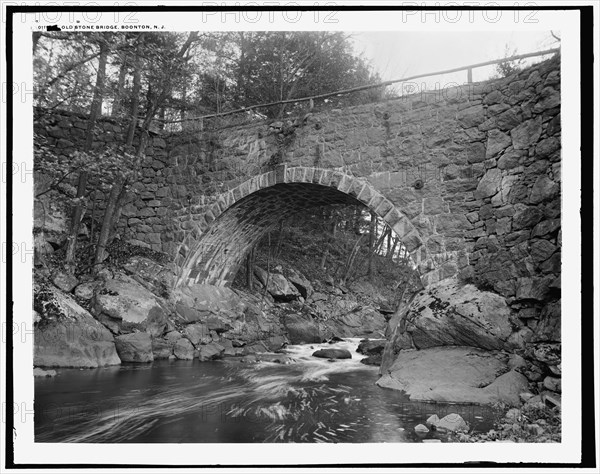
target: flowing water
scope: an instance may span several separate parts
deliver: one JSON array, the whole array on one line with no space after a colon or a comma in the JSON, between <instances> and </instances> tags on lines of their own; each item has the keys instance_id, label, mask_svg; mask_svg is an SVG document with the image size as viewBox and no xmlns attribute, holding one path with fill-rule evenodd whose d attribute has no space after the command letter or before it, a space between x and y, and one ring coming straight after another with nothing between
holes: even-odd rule
<instances>
[{"instance_id":1,"label":"flowing water","mask_svg":"<svg viewBox=\"0 0 600 474\"><path fill-rule=\"evenodd\" d=\"M88 370L60 369L56 377L35 379L35 442L134 442L189 443L212 442L220 443L277 442L415 442L438 437L444 442L445 437L434 432L418 436L412 428L435 413L441 417L449 413L460 413L477 432L491 429L492 414L489 408L473 405L411 402L404 393L377 387L378 368L361 364L362 355L357 353L358 339L349 339L340 343L288 346L287 353L294 361L286 365L272 362L242 363L234 359L213 362L183 361L156 361L150 364L132 364ZM353 359L331 361L311 357L314 350L325 347L349 349Z\"/></svg>"}]
</instances>

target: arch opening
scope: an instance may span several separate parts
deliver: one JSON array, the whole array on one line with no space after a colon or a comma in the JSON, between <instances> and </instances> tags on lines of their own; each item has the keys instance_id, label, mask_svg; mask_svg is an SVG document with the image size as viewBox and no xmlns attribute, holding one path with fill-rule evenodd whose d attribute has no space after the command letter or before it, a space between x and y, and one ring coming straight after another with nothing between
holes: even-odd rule
<instances>
[{"instance_id":1,"label":"arch opening","mask_svg":"<svg viewBox=\"0 0 600 474\"><path fill-rule=\"evenodd\" d=\"M363 205L373 212L396 234L416 265L427 258L421 237L408 218L387 199L374 189L365 180L330 170L297 167L285 169L280 173L272 172L251 179L223 195L203 219L210 222L202 232L197 228L194 233L200 237L194 242L187 242L188 249L177 285L199 283L223 286L230 284L248 252L268 232L274 229L282 218L290 217L306 211L329 205Z\"/></svg>"}]
</instances>

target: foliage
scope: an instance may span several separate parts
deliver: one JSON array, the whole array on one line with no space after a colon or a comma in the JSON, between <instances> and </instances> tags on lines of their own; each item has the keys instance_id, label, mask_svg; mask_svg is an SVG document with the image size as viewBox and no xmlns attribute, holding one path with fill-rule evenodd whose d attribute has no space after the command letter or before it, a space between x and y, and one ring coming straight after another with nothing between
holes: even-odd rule
<instances>
[{"instance_id":1,"label":"foliage","mask_svg":"<svg viewBox=\"0 0 600 474\"><path fill-rule=\"evenodd\" d=\"M52 190L59 190L59 185L69 183L76 174L82 170L86 170L95 187L81 199L85 205L95 191L107 192L118 177L128 180L133 176L139 159L123 145L116 144L99 149L86 152L80 150L76 150L67 156L57 154L55 148L49 146L45 137L37 134L33 137L36 144L34 148L34 171L44 174L52 180L46 188L37 193L36 198ZM77 204L77 200L74 196L70 202L73 206Z\"/></svg>"},{"instance_id":2,"label":"foliage","mask_svg":"<svg viewBox=\"0 0 600 474\"><path fill-rule=\"evenodd\" d=\"M41 174L50 181L41 189L37 189L35 198L39 199L42 195L52 191L56 191L63 195L63 200L74 209L80 208L83 212L80 219L84 217L84 211L90 207L94 209L104 207L104 196L109 194L112 190L115 182L124 183L125 192L129 191L129 183L132 182L139 164L139 157L131 153L130 149L124 145L115 145L96 150L84 151L76 150L67 156L57 154L54 148L48 146L46 138L39 135L35 135L36 145L34 149L34 171ZM101 226L96 225L94 214L87 219L90 224L90 244L78 250L74 247L72 259L68 263L75 264L78 273L90 268L90 257L95 251L94 246L98 244L106 245L100 242L100 234L96 244L93 229ZM74 178L85 170L87 174L88 185L85 193L80 194L76 191ZM71 229L76 243L80 233ZM135 193L136 189L132 187L130 191Z\"/></svg>"},{"instance_id":3,"label":"foliage","mask_svg":"<svg viewBox=\"0 0 600 474\"><path fill-rule=\"evenodd\" d=\"M339 284L346 273L349 254L360 241L350 278L345 282L348 286L355 281L370 279L375 286L389 292L388 299L392 301L407 288L409 292L416 289L414 278L416 274L401 245L387 248L387 238L373 256L375 263L373 276L368 277L369 240L364 237L369 235L370 221L369 213L363 205L330 205L311 212L304 213L300 216L285 219L277 230L272 231L256 245L255 264L263 268L273 268L278 265L288 266L302 273L310 280L329 281ZM235 279L235 287L246 287L246 269L240 269ZM379 236L384 235L387 227L382 223L377 231ZM335 222L335 231L331 228ZM394 255L389 254L394 249Z\"/></svg>"},{"instance_id":4,"label":"foliage","mask_svg":"<svg viewBox=\"0 0 600 474\"><path fill-rule=\"evenodd\" d=\"M73 111L88 113L94 91L94 79L101 44L108 43L109 51L106 86L102 109L104 113L126 118L135 99L139 101L140 118L169 121L252 106L262 103L299 98L379 82L379 76L373 72L366 61L354 54L350 40L343 32L272 32L207 32L203 33L153 32L131 33L120 32L84 33L45 32L34 36L34 72L36 105L52 108L59 107ZM321 106L340 106L378 100L383 92L379 89L327 99ZM258 111L271 117L292 112L308 104L269 107ZM140 71L140 93L135 95L134 78L137 63Z\"/></svg>"},{"instance_id":5,"label":"foliage","mask_svg":"<svg viewBox=\"0 0 600 474\"><path fill-rule=\"evenodd\" d=\"M505 61L498 63L495 67L496 71L495 78L500 78L509 76L518 72L522 70L523 66L523 58L518 60L509 61ZM508 58L519 54L516 48L511 51L509 45L506 45L505 48L504 58Z\"/></svg>"}]
</instances>

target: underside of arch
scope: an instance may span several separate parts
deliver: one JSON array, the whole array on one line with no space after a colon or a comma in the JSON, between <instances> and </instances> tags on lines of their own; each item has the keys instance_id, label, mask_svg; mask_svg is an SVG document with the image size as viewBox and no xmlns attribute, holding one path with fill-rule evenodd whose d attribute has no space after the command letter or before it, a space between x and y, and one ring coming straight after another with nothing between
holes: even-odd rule
<instances>
[{"instance_id":1,"label":"underside of arch","mask_svg":"<svg viewBox=\"0 0 600 474\"><path fill-rule=\"evenodd\" d=\"M207 212L197 220L181 246L179 260L180 272L177 285L201 283L223 286L231 282L245 256L264 234L276 226L281 219L306 210L330 204L363 204L375 213L394 230L418 267L434 271L434 264L430 264L420 234L407 217L391 202L377 191L365 180L338 171L307 167L290 167L282 166L273 171L256 176L220 196ZM427 265L418 265L427 260Z\"/></svg>"}]
</instances>

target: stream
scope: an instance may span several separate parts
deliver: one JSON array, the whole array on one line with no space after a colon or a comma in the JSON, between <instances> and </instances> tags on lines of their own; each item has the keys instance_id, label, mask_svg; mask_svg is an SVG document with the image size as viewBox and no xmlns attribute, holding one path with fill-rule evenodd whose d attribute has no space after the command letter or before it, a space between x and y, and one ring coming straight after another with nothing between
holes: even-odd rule
<instances>
[{"instance_id":1,"label":"stream","mask_svg":"<svg viewBox=\"0 0 600 474\"><path fill-rule=\"evenodd\" d=\"M58 369L55 378L35 378L35 442L140 443L188 443L321 442L347 443L414 442L435 438L445 441L445 436L434 431L419 436L412 428L434 413L441 417L449 413L459 413L475 431L486 431L492 428L493 411L489 407L465 404L411 402L402 392L377 387L378 367L361 364L362 355L355 352L360 339L348 339L338 343L287 346L286 355L294 360L287 364L271 362L242 363L235 359L208 362L173 360L162 360L147 364L132 364L94 369ZM330 361L311 356L318 348L344 348L352 352L352 359Z\"/></svg>"}]
</instances>

